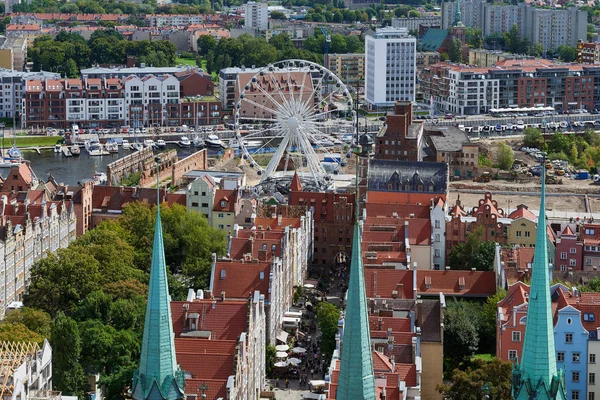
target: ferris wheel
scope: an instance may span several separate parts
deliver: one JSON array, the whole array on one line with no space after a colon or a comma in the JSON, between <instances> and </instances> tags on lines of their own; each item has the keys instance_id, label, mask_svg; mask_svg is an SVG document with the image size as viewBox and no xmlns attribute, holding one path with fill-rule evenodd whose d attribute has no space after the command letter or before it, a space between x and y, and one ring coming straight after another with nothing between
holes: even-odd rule
<instances>
[{"instance_id":1,"label":"ferris wheel","mask_svg":"<svg viewBox=\"0 0 600 400\"><path fill-rule=\"evenodd\" d=\"M242 160L250 167L256 170L261 179L259 185L289 181L294 172L298 173L304 185L313 189L325 189L331 185L333 175L339 173L345 164L344 150L352 143L356 117L351 94L347 87L334 73L320 65L305 60L284 60L268 66L251 76L239 77L235 93L239 93L233 116L236 141Z\"/></svg>"}]
</instances>

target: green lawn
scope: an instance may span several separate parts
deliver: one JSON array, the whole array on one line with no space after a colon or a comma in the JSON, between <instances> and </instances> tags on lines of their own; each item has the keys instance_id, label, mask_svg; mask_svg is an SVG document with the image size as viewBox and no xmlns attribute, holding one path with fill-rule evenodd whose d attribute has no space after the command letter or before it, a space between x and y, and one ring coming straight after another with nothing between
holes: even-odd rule
<instances>
[{"instance_id":1,"label":"green lawn","mask_svg":"<svg viewBox=\"0 0 600 400\"><path fill-rule=\"evenodd\" d=\"M177 65L181 64L184 65L197 66L196 61L197 60L192 59L180 58L176 58L175 61Z\"/></svg>"},{"instance_id":2,"label":"green lawn","mask_svg":"<svg viewBox=\"0 0 600 400\"><path fill-rule=\"evenodd\" d=\"M61 141L62 141L62 137L58 136L17 136L16 142L18 147L28 147L49 146L53 146ZM4 148L12 146L13 142L13 138L5 138L4 143Z\"/></svg>"},{"instance_id":3,"label":"green lawn","mask_svg":"<svg viewBox=\"0 0 600 400\"><path fill-rule=\"evenodd\" d=\"M473 356L473 359L480 359L486 361L491 361L493 357L492 354L477 354Z\"/></svg>"}]
</instances>

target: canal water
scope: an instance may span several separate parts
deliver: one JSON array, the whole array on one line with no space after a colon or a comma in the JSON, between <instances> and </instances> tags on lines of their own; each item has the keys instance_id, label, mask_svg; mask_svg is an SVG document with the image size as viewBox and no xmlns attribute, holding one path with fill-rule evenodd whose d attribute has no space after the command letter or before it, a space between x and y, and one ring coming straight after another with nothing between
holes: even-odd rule
<instances>
[{"instance_id":1,"label":"canal water","mask_svg":"<svg viewBox=\"0 0 600 400\"><path fill-rule=\"evenodd\" d=\"M92 178L95 171L106 173L106 166L112 162L131 153L131 151L120 148L118 153L108 155L91 157L82 146L80 157L66 157L60 153L56 153L52 150L42 150L40 155L34 151L23 151L23 157L27 160L31 162L32 169L40 180L46 181L50 173L58 183L64 183L70 185L77 185L80 181ZM166 149L177 149L179 160L197 151L194 147L188 148L181 148L176 145L168 145ZM5 177L9 170L8 168L0 168L0 175Z\"/></svg>"}]
</instances>

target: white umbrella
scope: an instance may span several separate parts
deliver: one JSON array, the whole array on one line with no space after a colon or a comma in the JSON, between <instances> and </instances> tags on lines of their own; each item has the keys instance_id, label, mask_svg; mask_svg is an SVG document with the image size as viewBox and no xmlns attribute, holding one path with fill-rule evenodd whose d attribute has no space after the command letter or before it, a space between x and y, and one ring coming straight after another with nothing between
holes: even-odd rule
<instances>
[{"instance_id":1,"label":"white umbrella","mask_svg":"<svg viewBox=\"0 0 600 400\"><path fill-rule=\"evenodd\" d=\"M289 363L293 365L297 365L301 363L302 361L300 359L296 358L290 358L288 361Z\"/></svg>"},{"instance_id":2,"label":"white umbrella","mask_svg":"<svg viewBox=\"0 0 600 400\"><path fill-rule=\"evenodd\" d=\"M277 352L276 354L276 358L286 358L288 357L287 353L283 352Z\"/></svg>"},{"instance_id":3,"label":"white umbrella","mask_svg":"<svg viewBox=\"0 0 600 400\"><path fill-rule=\"evenodd\" d=\"M311 284L304 284L304 288L311 289L315 287L315 285Z\"/></svg>"},{"instance_id":4,"label":"white umbrella","mask_svg":"<svg viewBox=\"0 0 600 400\"><path fill-rule=\"evenodd\" d=\"M279 352L283 352L288 351L290 347L286 344L281 344L283 345L278 345L276 346L276 350Z\"/></svg>"},{"instance_id":5,"label":"white umbrella","mask_svg":"<svg viewBox=\"0 0 600 400\"><path fill-rule=\"evenodd\" d=\"M275 363L274 366L277 367L281 368L283 367L287 367L288 365L288 363L284 361L282 361Z\"/></svg>"},{"instance_id":6,"label":"white umbrella","mask_svg":"<svg viewBox=\"0 0 600 400\"><path fill-rule=\"evenodd\" d=\"M306 353L306 349L305 349L301 347L296 347L292 349L292 352L296 354L301 354Z\"/></svg>"}]
</instances>

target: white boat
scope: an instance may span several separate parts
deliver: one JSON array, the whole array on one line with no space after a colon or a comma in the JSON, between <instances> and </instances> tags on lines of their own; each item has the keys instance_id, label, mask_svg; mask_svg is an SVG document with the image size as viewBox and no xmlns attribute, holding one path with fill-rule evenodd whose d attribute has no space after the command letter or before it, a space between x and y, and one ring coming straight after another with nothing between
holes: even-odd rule
<instances>
[{"instance_id":1,"label":"white boat","mask_svg":"<svg viewBox=\"0 0 600 400\"><path fill-rule=\"evenodd\" d=\"M147 139L143 141L144 147L153 148L155 147L155 143L154 140L150 139Z\"/></svg>"},{"instance_id":2,"label":"white boat","mask_svg":"<svg viewBox=\"0 0 600 400\"><path fill-rule=\"evenodd\" d=\"M105 143L105 149L110 153L118 153L118 144L114 141L110 140Z\"/></svg>"},{"instance_id":3,"label":"white boat","mask_svg":"<svg viewBox=\"0 0 600 400\"><path fill-rule=\"evenodd\" d=\"M189 138L185 136L182 136L178 142L179 146L184 148L188 148L191 146L191 142Z\"/></svg>"},{"instance_id":4,"label":"white boat","mask_svg":"<svg viewBox=\"0 0 600 400\"><path fill-rule=\"evenodd\" d=\"M329 139L320 139L315 141L315 145L318 147L330 147L335 146L335 143Z\"/></svg>"},{"instance_id":5,"label":"white boat","mask_svg":"<svg viewBox=\"0 0 600 400\"><path fill-rule=\"evenodd\" d=\"M144 147L142 143L136 142L134 143L133 143L132 147L134 151L139 151L143 150Z\"/></svg>"},{"instance_id":6,"label":"white boat","mask_svg":"<svg viewBox=\"0 0 600 400\"><path fill-rule=\"evenodd\" d=\"M80 149L78 145L74 145L70 147L70 151L73 156L79 156L80 154Z\"/></svg>"},{"instance_id":7,"label":"white boat","mask_svg":"<svg viewBox=\"0 0 600 400\"><path fill-rule=\"evenodd\" d=\"M249 149L250 148L258 148L262 146L262 141L258 140L243 140L242 142L245 148ZM227 147L234 149L239 149L240 147L239 141L236 139L230 139L228 143Z\"/></svg>"},{"instance_id":8,"label":"white boat","mask_svg":"<svg viewBox=\"0 0 600 400\"><path fill-rule=\"evenodd\" d=\"M87 151L90 156L97 156L108 155L109 153L103 149L101 144L100 144L98 140L94 139L90 139L85 142L85 147Z\"/></svg>"},{"instance_id":9,"label":"white boat","mask_svg":"<svg viewBox=\"0 0 600 400\"><path fill-rule=\"evenodd\" d=\"M107 175L104 173L99 172L101 173L96 173L94 174L92 179L95 184L98 185L102 185L107 183Z\"/></svg>"},{"instance_id":10,"label":"white boat","mask_svg":"<svg viewBox=\"0 0 600 400\"><path fill-rule=\"evenodd\" d=\"M222 141L217 135L213 134L209 134L206 140L205 141L207 146L213 148L221 148L225 147L224 143Z\"/></svg>"},{"instance_id":11,"label":"white boat","mask_svg":"<svg viewBox=\"0 0 600 400\"><path fill-rule=\"evenodd\" d=\"M54 152L57 153L61 153L62 149L61 150L61 145L59 144L55 144L54 148Z\"/></svg>"},{"instance_id":12,"label":"white boat","mask_svg":"<svg viewBox=\"0 0 600 400\"><path fill-rule=\"evenodd\" d=\"M126 150L130 150L132 149L132 145L131 144L127 139L123 139L122 144L123 149Z\"/></svg>"},{"instance_id":13,"label":"white boat","mask_svg":"<svg viewBox=\"0 0 600 400\"><path fill-rule=\"evenodd\" d=\"M15 146L17 145L13 145L8 151L9 158L12 160L20 160L21 158L21 151Z\"/></svg>"},{"instance_id":14,"label":"white boat","mask_svg":"<svg viewBox=\"0 0 600 400\"><path fill-rule=\"evenodd\" d=\"M156 147L160 149L162 149L166 148L166 144L165 140L161 139L158 139L156 143Z\"/></svg>"},{"instance_id":15,"label":"white boat","mask_svg":"<svg viewBox=\"0 0 600 400\"><path fill-rule=\"evenodd\" d=\"M193 143L194 147L201 148L206 146L205 140L198 136L195 136L193 140Z\"/></svg>"}]
</instances>

